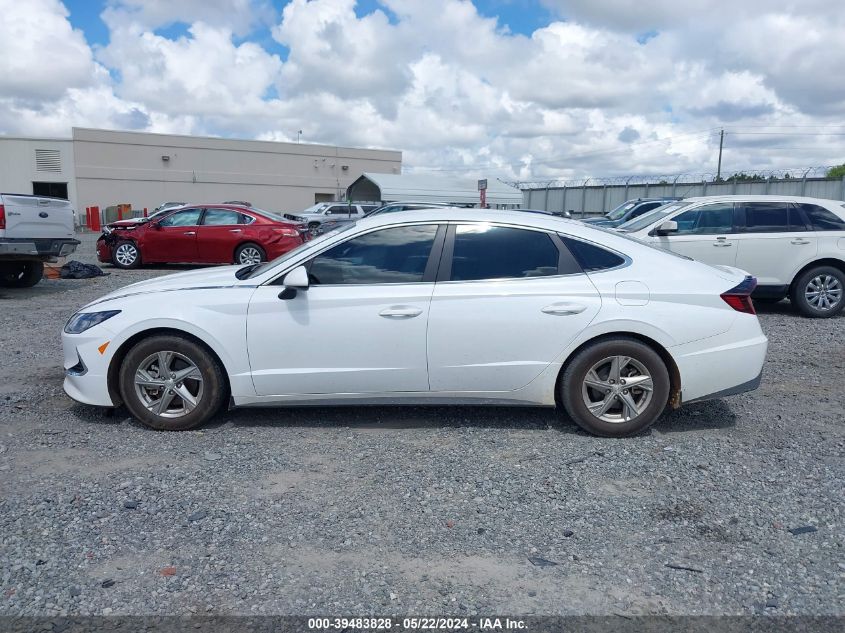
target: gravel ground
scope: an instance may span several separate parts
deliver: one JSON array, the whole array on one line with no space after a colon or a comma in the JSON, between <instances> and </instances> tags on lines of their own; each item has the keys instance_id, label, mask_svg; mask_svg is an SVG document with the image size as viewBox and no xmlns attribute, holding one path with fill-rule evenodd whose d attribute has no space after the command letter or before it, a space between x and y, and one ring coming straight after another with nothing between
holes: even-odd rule
<instances>
[{"instance_id":1,"label":"gravel ground","mask_svg":"<svg viewBox=\"0 0 845 633\"><path fill-rule=\"evenodd\" d=\"M79 281L45 280L33 289L0 291L0 578L0 615L111 614L615 614L845 614L845 533L843 526L845 318L818 321L799 318L786 303L760 307L760 320L771 342L763 386L753 393L687 407L667 415L645 435L621 441L590 437L553 411L500 408L332 408L228 412L197 432L159 433L140 428L120 409L113 415L71 402L63 393L59 329L82 303L124 284L180 269L165 267ZM90 240L76 258L93 262Z\"/></svg>"}]
</instances>

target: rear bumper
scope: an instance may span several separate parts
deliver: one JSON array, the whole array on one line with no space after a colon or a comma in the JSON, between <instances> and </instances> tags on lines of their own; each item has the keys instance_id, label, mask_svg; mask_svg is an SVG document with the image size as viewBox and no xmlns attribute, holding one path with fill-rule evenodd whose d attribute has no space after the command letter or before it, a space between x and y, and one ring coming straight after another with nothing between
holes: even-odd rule
<instances>
[{"instance_id":1,"label":"rear bumper","mask_svg":"<svg viewBox=\"0 0 845 633\"><path fill-rule=\"evenodd\" d=\"M52 257L62 257L72 254L80 243L79 240L67 238L50 239L12 238L0 238L0 256L7 257L13 257L30 258L34 256L47 258Z\"/></svg>"},{"instance_id":2,"label":"rear bumper","mask_svg":"<svg viewBox=\"0 0 845 633\"><path fill-rule=\"evenodd\" d=\"M681 404L685 403L723 397L756 389L760 383L769 341L762 332L755 316L741 315L730 330L717 336L674 347L669 350L676 362L681 377Z\"/></svg>"}]
</instances>

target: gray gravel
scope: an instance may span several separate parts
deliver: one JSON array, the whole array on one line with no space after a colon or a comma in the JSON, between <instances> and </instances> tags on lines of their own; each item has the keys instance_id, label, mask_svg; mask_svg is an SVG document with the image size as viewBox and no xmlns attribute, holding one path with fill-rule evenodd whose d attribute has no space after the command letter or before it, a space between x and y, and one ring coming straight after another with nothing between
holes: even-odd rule
<instances>
[{"instance_id":1,"label":"gray gravel","mask_svg":"<svg viewBox=\"0 0 845 633\"><path fill-rule=\"evenodd\" d=\"M845 614L845 533L843 526L845 431L845 319L807 320L794 314L787 303L760 307L762 326L772 341L763 386L753 393L691 406L665 416L647 435L625 440L592 438L552 411L502 408L354 408L240 411L223 414L202 431L162 434L139 427L120 409L114 416L70 401L63 393L59 328L76 308L88 300L124 284L177 270L163 267L80 281L46 280L33 289L0 291L0 614L475 614ZM89 243L79 259L92 261Z\"/></svg>"}]
</instances>

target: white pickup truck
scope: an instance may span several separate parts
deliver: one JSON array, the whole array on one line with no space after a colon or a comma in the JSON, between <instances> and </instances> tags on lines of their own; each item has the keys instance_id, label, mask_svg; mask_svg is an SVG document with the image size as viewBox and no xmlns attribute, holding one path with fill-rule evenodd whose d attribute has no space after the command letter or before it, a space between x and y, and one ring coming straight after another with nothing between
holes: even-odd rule
<instances>
[{"instance_id":1,"label":"white pickup truck","mask_svg":"<svg viewBox=\"0 0 845 633\"><path fill-rule=\"evenodd\" d=\"M19 194L0 193L0 286L13 287L33 287L43 276L43 263L72 254L79 243L74 234L74 211L69 201L57 198Z\"/></svg>"}]
</instances>

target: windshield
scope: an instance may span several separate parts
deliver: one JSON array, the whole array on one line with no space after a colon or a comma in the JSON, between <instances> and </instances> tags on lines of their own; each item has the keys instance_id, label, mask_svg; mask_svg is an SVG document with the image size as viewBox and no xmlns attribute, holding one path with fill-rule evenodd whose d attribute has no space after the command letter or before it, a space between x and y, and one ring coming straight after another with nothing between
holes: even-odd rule
<instances>
[{"instance_id":1,"label":"windshield","mask_svg":"<svg viewBox=\"0 0 845 633\"><path fill-rule=\"evenodd\" d=\"M591 226L590 228L614 235L616 237L622 238L664 253L669 254L682 259L689 260L694 259L685 255L684 255L659 246L649 241L643 240L634 236L622 234L617 230L602 226Z\"/></svg>"},{"instance_id":2,"label":"windshield","mask_svg":"<svg viewBox=\"0 0 845 633\"><path fill-rule=\"evenodd\" d=\"M331 203L327 203L318 203L301 211L294 213L297 214L316 214L328 207Z\"/></svg>"},{"instance_id":3,"label":"windshield","mask_svg":"<svg viewBox=\"0 0 845 633\"><path fill-rule=\"evenodd\" d=\"M626 202L605 214L605 217L611 220L618 220L622 218L625 214L636 206L636 202Z\"/></svg>"},{"instance_id":4,"label":"windshield","mask_svg":"<svg viewBox=\"0 0 845 633\"><path fill-rule=\"evenodd\" d=\"M672 213L691 204L690 202L671 202L655 209L637 218L628 221L619 226L616 230L625 233L639 231L657 222Z\"/></svg>"},{"instance_id":5,"label":"windshield","mask_svg":"<svg viewBox=\"0 0 845 633\"><path fill-rule=\"evenodd\" d=\"M262 274L271 268L288 260L299 254L305 249L325 241L329 238L354 227L358 223L354 222L350 222L337 225L337 227L301 244L293 249L273 260L256 265L251 265L242 268L235 272L237 279L248 279L256 277Z\"/></svg>"}]
</instances>

